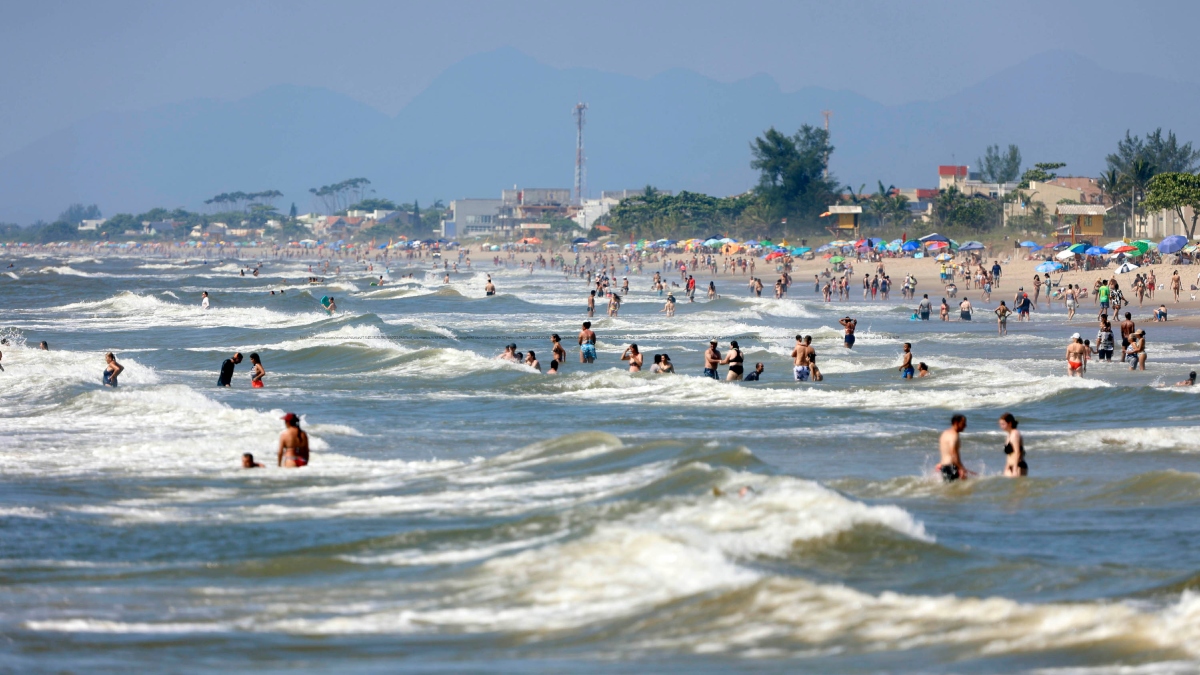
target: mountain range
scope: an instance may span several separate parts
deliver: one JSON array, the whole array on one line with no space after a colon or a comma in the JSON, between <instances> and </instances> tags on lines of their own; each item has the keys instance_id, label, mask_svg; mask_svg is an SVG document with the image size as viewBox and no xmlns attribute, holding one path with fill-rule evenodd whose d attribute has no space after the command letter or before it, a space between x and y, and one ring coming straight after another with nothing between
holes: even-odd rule
<instances>
[{"instance_id":1,"label":"mountain range","mask_svg":"<svg viewBox=\"0 0 1200 675\"><path fill-rule=\"evenodd\" d=\"M315 207L307 189L357 176L369 177L376 195L399 201L495 197L506 187L570 187L573 183L575 132L571 109L580 100L589 103L585 132L588 193L645 186L727 195L743 192L755 184L748 143L770 125L790 133L803 124L821 124L823 109L832 111L833 173L846 184L874 186L877 179L901 187L935 187L937 164L974 164L989 143L1018 143L1027 165L1040 161L1066 161L1064 174L1097 175L1127 128L1138 134L1160 127L1175 130L1182 140L1200 140L1200 87L1146 76L1115 74L1071 52L1050 52L1000 72L943 99L886 106L854 92L815 87L785 93L765 74L725 84L679 68L645 79L581 68L555 69L510 48L472 56L446 70L394 117L327 89L282 84L237 101L191 100L143 111L96 114L0 158L0 221L22 223L51 218L71 202L98 203L106 214L141 211L154 206L199 208L205 199L221 192L278 189L303 212ZM931 73L897 73L896 77L939 77Z\"/></svg>"}]
</instances>

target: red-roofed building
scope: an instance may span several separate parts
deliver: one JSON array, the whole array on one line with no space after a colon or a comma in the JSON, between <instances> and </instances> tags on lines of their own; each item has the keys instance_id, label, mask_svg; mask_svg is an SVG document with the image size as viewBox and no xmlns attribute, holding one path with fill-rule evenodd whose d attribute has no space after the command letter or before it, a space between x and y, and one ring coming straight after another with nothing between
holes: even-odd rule
<instances>
[{"instance_id":1,"label":"red-roofed building","mask_svg":"<svg viewBox=\"0 0 1200 675\"><path fill-rule=\"evenodd\" d=\"M944 165L938 165L939 190L943 190L959 186L968 179L969 173L967 166Z\"/></svg>"}]
</instances>

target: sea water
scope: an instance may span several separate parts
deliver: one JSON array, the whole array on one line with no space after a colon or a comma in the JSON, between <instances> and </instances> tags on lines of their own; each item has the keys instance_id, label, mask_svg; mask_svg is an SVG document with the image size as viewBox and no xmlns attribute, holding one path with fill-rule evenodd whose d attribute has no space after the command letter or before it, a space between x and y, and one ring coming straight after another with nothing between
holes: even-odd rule
<instances>
[{"instance_id":1,"label":"sea water","mask_svg":"<svg viewBox=\"0 0 1200 675\"><path fill-rule=\"evenodd\" d=\"M594 318L600 354L595 365L579 364L575 338L585 315L586 283L557 273L475 266L442 283L442 273L404 264L340 274L310 287L306 263L267 262L258 278L238 275L243 262L21 257L0 281L0 366L0 668L9 671L429 671L566 672L687 671L1180 673L1200 670L1200 464L1197 389L1167 388L1200 362L1196 331L1176 324L1148 324L1148 371L1092 361L1085 379L1066 377L1065 347L1071 331L1095 337L1093 309L1067 327L1061 305L997 337L994 322L913 322L903 300L823 304L801 284L784 300L746 297L743 283L719 282L720 300L681 303L672 319L645 276L636 277L618 318ZM956 411L968 415L962 458L983 479L947 486L932 479L938 434ZM712 339L740 341L747 365L765 363L761 383L727 383L701 378L703 350ZM302 470L275 469L279 416L296 411L311 435L312 463ZM999 414L1020 418L1032 476L1005 480ZM494 358L512 341L548 366L555 331L570 353L557 377ZM235 351L260 353L267 371L265 389L250 389L248 359L228 389L215 387L220 363ZM789 355L796 334L812 335L826 381L794 383ZM669 352L678 375L629 374L618 354L632 341L647 355ZM904 340L934 375L904 382L897 370ZM99 386L107 350L126 367L116 390ZM859 319L857 345L844 350L838 320L847 313ZM266 469L239 469L242 452L252 452ZM340 312L328 317L317 301L334 295ZM484 297L485 273L494 277L499 295Z\"/></svg>"}]
</instances>

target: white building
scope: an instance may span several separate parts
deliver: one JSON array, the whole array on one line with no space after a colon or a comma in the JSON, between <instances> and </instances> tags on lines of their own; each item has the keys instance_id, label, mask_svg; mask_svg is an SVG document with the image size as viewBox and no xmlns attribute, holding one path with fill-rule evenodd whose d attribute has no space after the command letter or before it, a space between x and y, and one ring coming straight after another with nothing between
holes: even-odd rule
<instances>
[{"instance_id":1,"label":"white building","mask_svg":"<svg viewBox=\"0 0 1200 675\"><path fill-rule=\"evenodd\" d=\"M476 237L484 237L492 235L499 226L499 213L504 204L502 199L462 199L450 201L451 218L441 221L441 236L445 238Z\"/></svg>"},{"instance_id":2,"label":"white building","mask_svg":"<svg viewBox=\"0 0 1200 675\"><path fill-rule=\"evenodd\" d=\"M583 200L577 213L572 218L582 230L587 231L620 202L620 198L606 197L598 199L591 199Z\"/></svg>"},{"instance_id":3,"label":"white building","mask_svg":"<svg viewBox=\"0 0 1200 675\"><path fill-rule=\"evenodd\" d=\"M95 231L108 220L103 218L102 219L86 220L82 220L78 227L78 231Z\"/></svg>"}]
</instances>

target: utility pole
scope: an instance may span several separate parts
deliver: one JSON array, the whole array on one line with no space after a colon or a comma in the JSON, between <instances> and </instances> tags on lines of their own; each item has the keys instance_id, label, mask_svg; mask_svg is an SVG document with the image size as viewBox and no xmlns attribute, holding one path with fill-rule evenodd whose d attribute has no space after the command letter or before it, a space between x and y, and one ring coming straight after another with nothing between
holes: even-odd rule
<instances>
[{"instance_id":1,"label":"utility pole","mask_svg":"<svg viewBox=\"0 0 1200 675\"><path fill-rule=\"evenodd\" d=\"M827 141L829 140L830 124L830 119L833 114L831 110L823 110L821 113L824 119L824 126L827 136ZM828 179L829 172L828 171L828 164L829 158L826 154L825 161L824 178Z\"/></svg>"},{"instance_id":2,"label":"utility pole","mask_svg":"<svg viewBox=\"0 0 1200 675\"><path fill-rule=\"evenodd\" d=\"M583 139L583 129L585 121L585 112L588 107L586 103L580 102L574 107L573 114L576 123L577 131L574 183L574 201L575 205L581 205L584 198L585 182L585 163Z\"/></svg>"}]
</instances>

